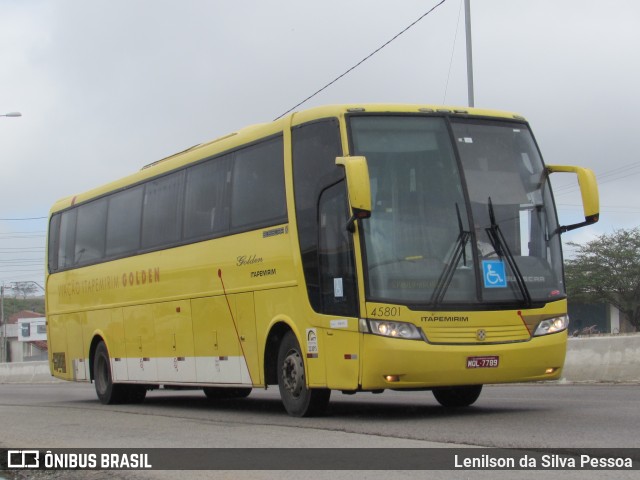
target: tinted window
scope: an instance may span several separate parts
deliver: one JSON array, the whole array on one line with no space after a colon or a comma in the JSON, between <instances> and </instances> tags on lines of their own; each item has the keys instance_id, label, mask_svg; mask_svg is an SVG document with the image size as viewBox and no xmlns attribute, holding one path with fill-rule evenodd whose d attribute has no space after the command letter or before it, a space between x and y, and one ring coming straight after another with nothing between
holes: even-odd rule
<instances>
[{"instance_id":1,"label":"tinted window","mask_svg":"<svg viewBox=\"0 0 640 480\"><path fill-rule=\"evenodd\" d=\"M312 307L317 311L322 311L320 289L320 281L318 247L319 232L318 227L318 204L320 195L323 190L343 178L344 172L342 168L335 165L335 159L342 154L338 122L335 118L312 123L295 128L292 133L293 137L293 167L296 211L299 239L304 272L310 302Z\"/></svg>"},{"instance_id":2,"label":"tinted window","mask_svg":"<svg viewBox=\"0 0 640 480\"><path fill-rule=\"evenodd\" d=\"M50 272L58 270L58 256L60 233L60 225L61 215L58 214L51 217L49 228L48 245L48 269Z\"/></svg>"},{"instance_id":3,"label":"tinted window","mask_svg":"<svg viewBox=\"0 0 640 480\"><path fill-rule=\"evenodd\" d=\"M319 208L319 236L318 255L320 271L320 287L322 302L322 312L328 314L351 316L357 316L357 293L351 241L351 235L346 228L349 216L346 194L345 182L341 182L324 191L320 197Z\"/></svg>"},{"instance_id":4,"label":"tinted window","mask_svg":"<svg viewBox=\"0 0 640 480\"><path fill-rule=\"evenodd\" d=\"M77 228L76 232L74 264L78 265L90 263L97 261L103 258L105 249L106 225L107 200L104 198L80 206L77 210Z\"/></svg>"},{"instance_id":5,"label":"tinted window","mask_svg":"<svg viewBox=\"0 0 640 480\"><path fill-rule=\"evenodd\" d=\"M232 205L231 224L233 229L244 227L256 227L286 222L286 206L284 181L283 140L279 137L235 152L232 194Z\"/></svg>"},{"instance_id":6,"label":"tinted window","mask_svg":"<svg viewBox=\"0 0 640 480\"><path fill-rule=\"evenodd\" d=\"M49 232L49 271L56 271L175 245L188 241L228 234L232 228L236 231L287 222L287 215L284 176L283 141L281 136L149 181L145 183L75 207L52 217Z\"/></svg>"},{"instance_id":7,"label":"tinted window","mask_svg":"<svg viewBox=\"0 0 640 480\"><path fill-rule=\"evenodd\" d=\"M58 254L58 267L59 269L71 267L73 265L74 257L74 247L77 210L75 209L66 211L61 214L60 227L60 232Z\"/></svg>"},{"instance_id":8,"label":"tinted window","mask_svg":"<svg viewBox=\"0 0 640 480\"><path fill-rule=\"evenodd\" d=\"M143 221L142 248L148 248L177 242L180 238L180 224L179 220L182 202L181 202L184 173L181 171L146 183L143 206Z\"/></svg>"},{"instance_id":9,"label":"tinted window","mask_svg":"<svg viewBox=\"0 0 640 480\"><path fill-rule=\"evenodd\" d=\"M134 188L119 192L113 195L109 199L109 208L107 222L106 253L107 257L116 256L136 251L140 245L141 218L143 191L143 186Z\"/></svg>"},{"instance_id":10,"label":"tinted window","mask_svg":"<svg viewBox=\"0 0 640 480\"><path fill-rule=\"evenodd\" d=\"M190 239L225 233L229 227L229 216L230 212L229 199L231 176L231 155L214 159L187 169L184 222L184 233L185 239Z\"/></svg>"}]
</instances>

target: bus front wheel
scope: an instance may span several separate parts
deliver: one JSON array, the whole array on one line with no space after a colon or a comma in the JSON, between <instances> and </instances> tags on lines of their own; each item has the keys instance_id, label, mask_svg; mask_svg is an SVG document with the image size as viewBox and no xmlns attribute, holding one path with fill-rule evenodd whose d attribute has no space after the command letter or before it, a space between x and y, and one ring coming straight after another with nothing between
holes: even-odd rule
<instances>
[{"instance_id":1,"label":"bus front wheel","mask_svg":"<svg viewBox=\"0 0 640 480\"><path fill-rule=\"evenodd\" d=\"M482 385L473 385L469 386L463 386L440 388L434 388L432 392L437 401L444 407L467 407L474 403L479 397L482 389Z\"/></svg>"},{"instance_id":2,"label":"bus front wheel","mask_svg":"<svg viewBox=\"0 0 640 480\"><path fill-rule=\"evenodd\" d=\"M278 361L278 381L281 398L287 412L293 416L300 417L320 415L326 410L329 400L331 391L327 389L309 389L306 384L306 376L301 348L293 332L289 331L283 338L279 348Z\"/></svg>"}]
</instances>

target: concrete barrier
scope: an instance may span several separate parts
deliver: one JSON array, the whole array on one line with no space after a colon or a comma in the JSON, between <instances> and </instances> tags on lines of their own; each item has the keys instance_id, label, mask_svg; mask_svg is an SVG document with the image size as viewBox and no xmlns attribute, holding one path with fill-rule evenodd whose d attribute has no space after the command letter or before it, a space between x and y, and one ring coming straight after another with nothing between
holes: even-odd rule
<instances>
[{"instance_id":1,"label":"concrete barrier","mask_svg":"<svg viewBox=\"0 0 640 480\"><path fill-rule=\"evenodd\" d=\"M640 334L631 334L629 335L616 335L570 338L568 343L567 352L563 374L563 382L605 382L640 383Z\"/></svg>"},{"instance_id":2,"label":"concrete barrier","mask_svg":"<svg viewBox=\"0 0 640 480\"><path fill-rule=\"evenodd\" d=\"M49 365L47 361L34 361L30 362L0 363L0 383L50 383L63 381L52 376L49 369Z\"/></svg>"},{"instance_id":3,"label":"concrete barrier","mask_svg":"<svg viewBox=\"0 0 640 480\"><path fill-rule=\"evenodd\" d=\"M561 383L590 382L640 383L640 334L601 336L570 338L568 343L566 360ZM24 362L22 363L8 363L0 364L0 383L45 383L62 381L50 375L48 362Z\"/></svg>"}]
</instances>

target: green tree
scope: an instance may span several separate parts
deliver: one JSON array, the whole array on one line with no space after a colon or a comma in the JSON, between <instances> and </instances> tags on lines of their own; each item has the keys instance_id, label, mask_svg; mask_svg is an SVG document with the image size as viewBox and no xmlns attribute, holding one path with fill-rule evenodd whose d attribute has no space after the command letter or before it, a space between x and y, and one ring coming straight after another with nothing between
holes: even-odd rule
<instances>
[{"instance_id":1,"label":"green tree","mask_svg":"<svg viewBox=\"0 0 640 480\"><path fill-rule=\"evenodd\" d=\"M12 315L23 310L28 310L43 314L45 314L45 303L43 297L30 297L25 300L17 298L5 297L4 302L4 311L5 319L8 319Z\"/></svg>"},{"instance_id":2,"label":"green tree","mask_svg":"<svg viewBox=\"0 0 640 480\"><path fill-rule=\"evenodd\" d=\"M574 258L565 261L566 268L565 273L568 295L573 299L590 303L599 302L605 302L614 305L623 313L636 330L640 330L640 227L630 230L620 229L610 235L604 234L583 245L568 243L578 249Z\"/></svg>"}]
</instances>

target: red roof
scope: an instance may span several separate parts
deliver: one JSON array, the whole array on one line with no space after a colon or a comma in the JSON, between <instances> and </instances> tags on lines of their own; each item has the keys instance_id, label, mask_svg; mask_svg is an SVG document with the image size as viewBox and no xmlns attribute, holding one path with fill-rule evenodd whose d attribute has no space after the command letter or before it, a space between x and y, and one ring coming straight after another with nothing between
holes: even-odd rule
<instances>
[{"instance_id":1,"label":"red roof","mask_svg":"<svg viewBox=\"0 0 640 480\"><path fill-rule=\"evenodd\" d=\"M48 351L48 346L47 341L30 341L32 342L28 342L33 345L40 350L44 352Z\"/></svg>"},{"instance_id":2,"label":"red roof","mask_svg":"<svg viewBox=\"0 0 640 480\"><path fill-rule=\"evenodd\" d=\"M18 323L18 319L29 318L41 318L46 317L42 314L37 312L26 310L21 311L17 312L10 316L7 321L8 324L14 324Z\"/></svg>"}]
</instances>

